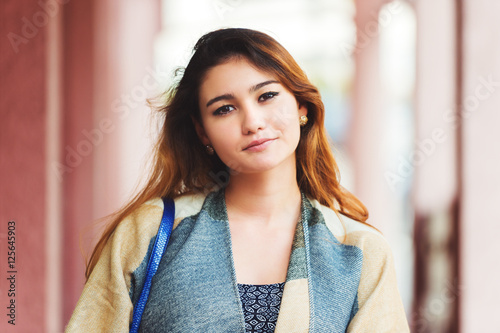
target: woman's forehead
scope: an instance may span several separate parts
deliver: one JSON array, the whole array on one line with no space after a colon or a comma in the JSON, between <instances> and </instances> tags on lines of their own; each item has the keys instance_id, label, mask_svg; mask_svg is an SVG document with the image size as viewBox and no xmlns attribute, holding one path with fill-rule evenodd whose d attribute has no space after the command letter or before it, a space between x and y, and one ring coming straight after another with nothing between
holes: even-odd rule
<instances>
[{"instance_id":1,"label":"woman's forehead","mask_svg":"<svg viewBox=\"0 0 500 333\"><path fill-rule=\"evenodd\" d=\"M201 82L200 89L201 94L212 91L223 90L231 90L248 89L264 81L275 81L279 82L278 78L273 73L261 69L252 64L251 62L245 59L235 58L236 59L231 59L213 67L208 71Z\"/></svg>"}]
</instances>

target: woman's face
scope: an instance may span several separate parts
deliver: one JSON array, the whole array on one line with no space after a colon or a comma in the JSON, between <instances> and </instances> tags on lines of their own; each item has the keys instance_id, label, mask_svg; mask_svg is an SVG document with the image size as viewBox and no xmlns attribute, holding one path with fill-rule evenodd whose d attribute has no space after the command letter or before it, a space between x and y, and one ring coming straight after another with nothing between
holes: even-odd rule
<instances>
[{"instance_id":1,"label":"woman's face","mask_svg":"<svg viewBox=\"0 0 500 333\"><path fill-rule=\"evenodd\" d=\"M199 105L200 109L202 124L196 123L197 132L204 145L211 144L220 159L231 169L239 173L252 173L265 171L284 164L295 166L295 150L298 144L300 136L299 116L308 114L305 106L299 106L293 94L280 84L273 75L255 68L245 58L234 58L224 63L216 66L208 71L200 87Z\"/></svg>"}]
</instances>

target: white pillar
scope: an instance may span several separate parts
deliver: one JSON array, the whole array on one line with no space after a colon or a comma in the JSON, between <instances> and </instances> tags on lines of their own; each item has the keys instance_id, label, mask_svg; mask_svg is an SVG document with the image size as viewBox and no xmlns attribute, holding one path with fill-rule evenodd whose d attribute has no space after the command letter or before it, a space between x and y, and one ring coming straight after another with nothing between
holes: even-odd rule
<instances>
[{"instance_id":1,"label":"white pillar","mask_svg":"<svg viewBox=\"0 0 500 333\"><path fill-rule=\"evenodd\" d=\"M461 117L463 129L463 149L462 153L463 173L463 181L461 239L461 252L462 256L461 267L462 282L461 289L462 302L460 316L462 332L500 332L499 302L500 296L500 212L499 208L500 198L500 68L500 22L498 18L500 14L500 5L499 1L479 0L468 0L464 2L463 51L463 76Z\"/></svg>"}]
</instances>

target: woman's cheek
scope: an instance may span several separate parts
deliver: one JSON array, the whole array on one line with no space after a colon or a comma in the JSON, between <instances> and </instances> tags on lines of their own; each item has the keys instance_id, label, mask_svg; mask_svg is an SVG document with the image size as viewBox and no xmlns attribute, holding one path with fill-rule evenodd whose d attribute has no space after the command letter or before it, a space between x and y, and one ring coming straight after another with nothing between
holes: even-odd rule
<instances>
[{"instance_id":1,"label":"woman's cheek","mask_svg":"<svg viewBox=\"0 0 500 333\"><path fill-rule=\"evenodd\" d=\"M280 106L273 112L273 116L271 117L271 121L274 127L278 129L282 129L287 128L292 125L294 120L298 117L298 110L294 109L292 105L285 104Z\"/></svg>"}]
</instances>

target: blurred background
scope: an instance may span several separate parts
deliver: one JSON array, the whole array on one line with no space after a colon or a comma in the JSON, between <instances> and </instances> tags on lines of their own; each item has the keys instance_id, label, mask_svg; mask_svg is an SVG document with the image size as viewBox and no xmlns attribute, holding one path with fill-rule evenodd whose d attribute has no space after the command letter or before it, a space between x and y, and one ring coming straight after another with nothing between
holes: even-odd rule
<instances>
[{"instance_id":1,"label":"blurred background","mask_svg":"<svg viewBox=\"0 0 500 333\"><path fill-rule=\"evenodd\" d=\"M326 108L326 127L332 139L344 186L357 195L370 210L369 222L383 232L394 252L399 286L412 332L500 332L500 259L500 244L495 233L500 232L500 130L500 0L314 0L188 0L47 0L33 1L1 0L0 13L0 271L0 332L63 332L84 285L84 253L88 253L103 227L92 222L117 210L135 193L147 174L151 147L159 127L145 99L157 96L173 82L175 69L186 65L196 40L204 33L221 27L248 27L270 34L288 49L321 92ZM15 224L16 326L7 323L9 301L8 230Z\"/></svg>"}]
</instances>

